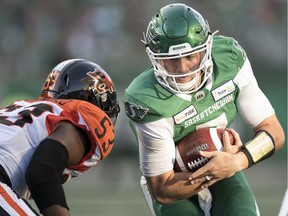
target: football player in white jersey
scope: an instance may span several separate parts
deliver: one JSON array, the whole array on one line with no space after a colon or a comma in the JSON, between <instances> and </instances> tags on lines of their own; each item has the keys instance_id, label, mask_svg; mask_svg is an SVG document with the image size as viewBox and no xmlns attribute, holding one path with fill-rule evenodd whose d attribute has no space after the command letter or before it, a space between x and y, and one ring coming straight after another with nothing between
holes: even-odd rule
<instances>
[{"instance_id":1,"label":"football player in white jersey","mask_svg":"<svg viewBox=\"0 0 288 216\"><path fill-rule=\"evenodd\" d=\"M136 77L125 91L124 97L125 111L130 120L139 145L140 166L143 176L141 183L148 204L153 215L162 216L214 215L219 216L252 216L259 215L258 208L252 192L242 171L269 157L283 146L285 137L283 130L268 99L259 88L246 53L233 38L222 36L210 31L209 25L202 15L192 8L184 4L176 4L166 5L159 10L149 23L144 39L146 51L153 65ZM250 142L242 143L240 136L236 131L232 130L236 146L231 145L226 133L224 140L225 151L201 152L203 157L212 158L207 164L193 173L185 172L174 172L173 167L175 159L175 145L188 134L200 128L206 127L229 128L238 113L255 133Z\"/></svg>"},{"instance_id":2,"label":"football player in white jersey","mask_svg":"<svg viewBox=\"0 0 288 216\"><path fill-rule=\"evenodd\" d=\"M48 76L42 88L41 96L34 100L19 100L0 110L0 215L27 216L37 215L40 210L41 215L50 216L60 215L65 216L70 214L62 184L72 178L78 176L108 156L114 146L114 125L120 109L118 103L115 87L111 78L100 66L90 61L82 59L71 59L59 63ZM31 197L34 199L39 211L35 211L24 201Z\"/></svg>"}]
</instances>

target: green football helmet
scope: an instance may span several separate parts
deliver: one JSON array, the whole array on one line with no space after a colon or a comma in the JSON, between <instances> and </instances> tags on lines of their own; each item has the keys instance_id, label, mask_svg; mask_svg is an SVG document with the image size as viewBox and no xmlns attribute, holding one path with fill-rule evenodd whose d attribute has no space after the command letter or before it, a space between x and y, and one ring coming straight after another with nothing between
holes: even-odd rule
<instances>
[{"instance_id":1,"label":"green football helmet","mask_svg":"<svg viewBox=\"0 0 288 216\"><path fill-rule=\"evenodd\" d=\"M165 6L153 17L149 24L143 41L146 46L146 51L153 65L155 75L159 83L166 88L175 93L191 93L195 92L204 85L204 84L211 75L213 70L213 64L211 56L212 42L213 41L209 26L200 13L184 4L177 3ZM200 52L201 56L201 60L197 69L194 68L184 74L169 73L163 65L163 60L179 58L195 54ZM195 73L195 77L190 81L186 83L177 83L175 78L189 76Z\"/></svg>"}]
</instances>

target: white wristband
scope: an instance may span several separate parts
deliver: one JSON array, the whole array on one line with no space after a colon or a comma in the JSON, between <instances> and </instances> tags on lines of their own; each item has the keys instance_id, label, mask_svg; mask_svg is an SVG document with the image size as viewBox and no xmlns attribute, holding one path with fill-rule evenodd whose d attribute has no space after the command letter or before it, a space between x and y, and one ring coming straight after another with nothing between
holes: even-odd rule
<instances>
[{"instance_id":1,"label":"white wristband","mask_svg":"<svg viewBox=\"0 0 288 216\"><path fill-rule=\"evenodd\" d=\"M249 163L249 167L260 161L270 157L275 151L275 146L273 137L267 132L263 130L257 132L252 140L243 145L241 149L242 152L244 152L248 159Z\"/></svg>"}]
</instances>

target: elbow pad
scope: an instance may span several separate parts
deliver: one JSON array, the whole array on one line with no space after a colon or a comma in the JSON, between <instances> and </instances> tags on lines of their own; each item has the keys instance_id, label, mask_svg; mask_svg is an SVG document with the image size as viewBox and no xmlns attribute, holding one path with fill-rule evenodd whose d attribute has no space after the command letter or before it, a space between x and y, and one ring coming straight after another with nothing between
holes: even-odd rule
<instances>
[{"instance_id":1,"label":"elbow pad","mask_svg":"<svg viewBox=\"0 0 288 216\"><path fill-rule=\"evenodd\" d=\"M47 208L52 205L60 205L68 209L69 209L67 205L64 190L62 186L62 175L65 168L68 162L69 156L68 150L64 145L57 141L52 139L46 138L39 145L35 151L27 168L25 175L26 182L33 198L41 213Z\"/></svg>"}]
</instances>

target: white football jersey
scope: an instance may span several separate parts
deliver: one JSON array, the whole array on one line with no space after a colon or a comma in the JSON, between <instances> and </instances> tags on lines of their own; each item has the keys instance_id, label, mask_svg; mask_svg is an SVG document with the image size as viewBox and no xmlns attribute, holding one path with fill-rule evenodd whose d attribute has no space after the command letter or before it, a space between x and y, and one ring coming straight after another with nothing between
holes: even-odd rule
<instances>
[{"instance_id":1,"label":"white football jersey","mask_svg":"<svg viewBox=\"0 0 288 216\"><path fill-rule=\"evenodd\" d=\"M9 177L12 185L12 189L21 197L28 198L30 194L25 181L25 175L26 169L35 150L42 140L52 133L58 122L63 121L68 121L86 132L90 140L91 145L90 150L76 166L66 168L63 174L67 180L77 176L96 164L110 153L114 143L114 131L113 124L107 115L99 108L87 102L78 100L58 100L39 98L38 100L30 101L18 101L0 110L0 164L2 165Z\"/></svg>"}]
</instances>

